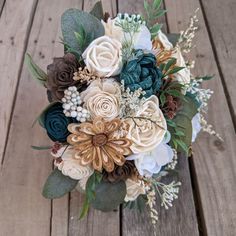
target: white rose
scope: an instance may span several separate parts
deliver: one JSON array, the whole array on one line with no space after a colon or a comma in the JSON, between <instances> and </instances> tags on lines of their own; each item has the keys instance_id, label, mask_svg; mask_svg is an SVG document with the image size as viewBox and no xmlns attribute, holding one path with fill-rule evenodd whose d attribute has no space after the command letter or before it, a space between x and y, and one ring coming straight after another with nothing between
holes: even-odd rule
<instances>
[{"instance_id":1,"label":"white rose","mask_svg":"<svg viewBox=\"0 0 236 236\"><path fill-rule=\"evenodd\" d=\"M125 183L126 183L126 191L127 189L126 195L124 200L127 202L130 201L132 201L136 200L136 199L139 195L144 194L146 193L144 184L143 183L143 182L139 180L135 181L131 179L127 179Z\"/></svg>"},{"instance_id":2,"label":"white rose","mask_svg":"<svg viewBox=\"0 0 236 236\"><path fill-rule=\"evenodd\" d=\"M117 117L119 116L120 110L120 99L121 93L119 85L115 80L111 79L102 79L104 80L99 80L93 81L87 89L81 93L81 97L85 104L86 109L90 112L91 118L94 118L99 116L104 118L106 120L112 120Z\"/></svg>"},{"instance_id":3,"label":"white rose","mask_svg":"<svg viewBox=\"0 0 236 236\"><path fill-rule=\"evenodd\" d=\"M117 40L113 38L111 38L107 36L103 36L98 38L93 41L92 42L84 52L82 56L83 56L85 63L89 71L100 77L108 77L117 75L120 73L122 66L122 61L121 50L122 46L120 42Z\"/></svg>"},{"instance_id":4,"label":"white rose","mask_svg":"<svg viewBox=\"0 0 236 236\"><path fill-rule=\"evenodd\" d=\"M165 135L167 128L166 121L162 112L159 107L159 102L157 97L153 95L147 99L133 117L142 117L142 119L135 119L135 123L132 118L126 119L130 126L127 137L132 141L131 149L134 153L147 152L152 150L161 143Z\"/></svg>"},{"instance_id":5,"label":"white rose","mask_svg":"<svg viewBox=\"0 0 236 236\"><path fill-rule=\"evenodd\" d=\"M59 164L56 160L55 163L55 164L60 171L61 171L63 175L68 176L73 179L80 180L84 178L89 177L93 172L92 168L88 166L82 166L80 165L78 160L74 158L73 157L73 147L71 146L69 146L64 152L62 156L61 157L62 160Z\"/></svg>"},{"instance_id":6,"label":"white rose","mask_svg":"<svg viewBox=\"0 0 236 236\"><path fill-rule=\"evenodd\" d=\"M195 141L199 132L201 131L202 127L200 121L200 114L198 113L193 117L191 123L192 121L192 142L196 142Z\"/></svg>"},{"instance_id":7,"label":"white rose","mask_svg":"<svg viewBox=\"0 0 236 236\"><path fill-rule=\"evenodd\" d=\"M133 160L135 161L135 165L138 171L141 176L150 177L154 174L156 174L160 172L161 168L172 161L174 154L172 148L164 142L160 143L155 149L149 152L145 153L134 154L125 159L129 160Z\"/></svg>"},{"instance_id":8,"label":"white rose","mask_svg":"<svg viewBox=\"0 0 236 236\"><path fill-rule=\"evenodd\" d=\"M131 40L130 35L130 34L123 32L122 28L116 25L116 21L119 21L119 18L117 17L113 19L109 18L107 22L102 21L102 23L105 29L105 35L110 36L108 37L114 38L120 41L120 43L123 43L125 39L126 40ZM152 48L151 34L147 27L145 25L141 25L139 31L133 35L133 45L134 49L140 49L147 50L151 50Z\"/></svg>"}]
</instances>

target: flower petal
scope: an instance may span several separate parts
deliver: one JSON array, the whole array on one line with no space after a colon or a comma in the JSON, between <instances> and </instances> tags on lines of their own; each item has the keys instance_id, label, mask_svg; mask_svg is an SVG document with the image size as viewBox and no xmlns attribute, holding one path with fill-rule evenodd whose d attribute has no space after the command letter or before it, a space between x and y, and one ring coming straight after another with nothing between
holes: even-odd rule
<instances>
[{"instance_id":1,"label":"flower petal","mask_svg":"<svg viewBox=\"0 0 236 236\"><path fill-rule=\"evenodd\" d=\"M96 170L101 171L102 169L102 160L101 151L99 147L95 147L97 148L94 148L94 150L93 157L94 155L93 164L93 168Z\"/></svg>"}]
</instances>

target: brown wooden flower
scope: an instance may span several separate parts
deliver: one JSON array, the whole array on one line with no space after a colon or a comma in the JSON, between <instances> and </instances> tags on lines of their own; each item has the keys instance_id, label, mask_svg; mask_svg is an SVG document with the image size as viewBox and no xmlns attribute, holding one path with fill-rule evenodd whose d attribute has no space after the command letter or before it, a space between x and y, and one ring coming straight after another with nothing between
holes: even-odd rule
<instances>
[{"instance_id":1,"label":"brown wooden flower","mask_svg":"<svg viewBox=\"0 0 236 236\"><path fill-rule=\"evenodd\" d=\"M115 164L122 166L125 162L124 156L131 154L130 145L131 147L131 141L125 137L121 135L116 136L123 122L119 119L115 119L106 123L103 118L98 117L94 119L92 123L88 122L85 122L81 124L71 124L67 127L72 134L68 136L68 142L74 146L75 154L74 154L76 159L80 160L81 165L87 165L91 164L95 170L102 171L103 167L107 172L113 172Z\"/></svg>"}]
</instances>

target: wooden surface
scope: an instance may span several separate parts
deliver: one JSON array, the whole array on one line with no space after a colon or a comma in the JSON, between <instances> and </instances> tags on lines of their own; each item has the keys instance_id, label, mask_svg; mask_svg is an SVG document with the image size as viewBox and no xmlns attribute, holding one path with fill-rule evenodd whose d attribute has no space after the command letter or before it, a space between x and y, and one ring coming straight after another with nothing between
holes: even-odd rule
<instances>
[{"instance_id":1,"label":"wooden surface","mask_svg":"<svg viewBox=\"0 0 236 236\"><path fill-rule=\"evenodd\" d=\"M148 212L141 213L119 209L112 213L102 213L92 209L84 220L79 221L78 217L84 197L74 191L61 199L51 201L44 199L41 195L41 190L47 176L52 169L52 163L48 151L34 151L30 149L30 145L45 145L49 142L43 130L36 125L32 130L31 125L35 117L47 103L45 94L45 90L32 81L26 68L23 64L23 56L26 50L32 55L36 62L44 68L51 62L53 57L59 56L64 52L60 42L60 16L65 9L75 7L86 10L90 10L96 0L51 0L49 5L47 0L0 0L0 31L5 33L0 33L0 131L1 135L0 144L0 236L96 236L142 236L162 235L167 236L198 235L221 236L236 236L236 168L235 115L236 99L234 91L236 87L235 78L236 70L235 66L236 54L235 42L236 38L234 27L236 22L234 15L236 5L234 0L219 1L201 0L165 0L164 4L168 10L167 17L163 17L161 21L167 20L164 29L173 32L178 32L186 27L189 17L200 6L199 14L200 26L196 39L196 46L191 55L196 61L195 75L216 74L216 79L206 84L215 91L210 103L208 120L223 137L225 141L221 143L215 138L202 133L194 146L194 157L189 159L181 157L178 167L180 174L179 178L182 182L179 199L174 202L174 207L166 211L158 207L160 221L155 230L150 223ZM103 0L105 10L115 15L117 11L130 13L143 11L142 0Z\"/></svg>"}]
</instances>

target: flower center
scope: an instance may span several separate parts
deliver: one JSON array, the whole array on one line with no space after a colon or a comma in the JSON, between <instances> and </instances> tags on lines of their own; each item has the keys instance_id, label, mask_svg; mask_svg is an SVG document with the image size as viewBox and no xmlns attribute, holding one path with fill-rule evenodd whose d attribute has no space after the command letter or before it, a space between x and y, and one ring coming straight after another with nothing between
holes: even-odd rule
<instances>
[{"instance_id":1,"label":"flower center","mask_svg":"<svg viewBox=\"0 0 236 236\"><path fill-rule=\"evenodd\" d=\"M108 139L106 135L104 134L98 134L94 136L93 135L92 141L94 146L102 146L106 144Z\"/></svg>"}]
</instances>

